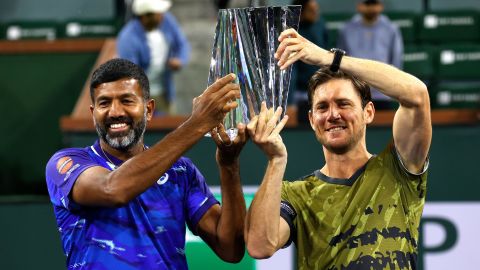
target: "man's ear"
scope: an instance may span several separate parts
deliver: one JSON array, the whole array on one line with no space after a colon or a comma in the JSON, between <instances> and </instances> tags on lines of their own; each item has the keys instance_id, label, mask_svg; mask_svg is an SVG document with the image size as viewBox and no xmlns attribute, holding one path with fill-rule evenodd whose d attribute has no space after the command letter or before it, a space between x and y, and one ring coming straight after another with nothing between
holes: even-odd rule
<instances>
[{"instance_id":1,"label":"man's ear","mask_svg":"<svg viewBox=\"0 0 480 270\"><path fill-rule=\"evenodd\" d=\"M155 100L153 99L149 99L147 102L146 106L147 112L146 117L147 115L147 121L150 121L152 118L154 113L155 107Z\"/></svg>"},{"instance_id":2,"label":"man's ear","mask_svg":"<svg viewBox=\"0 0 480 270\"><path fill-rule=\"evenodd\" d=\"M373 122L375 113L375 110L373 102L369 101L366 105L364 109L363 109L365 124L367 124L367 125Z\"/></svg>"},{"instance_id":3,"label":"man's ear","mask_svg":"<svg viewBox=\"0 0 480 270\"><path fill-rule=\"evenodd\" d=\"M89 107L90 111L93 117L93 115L94 105L93 107L92 103Z\"/></svg>"},{"instance_id":4,"label":"man's ear","mask_svg":"<svg viewBox=\"0 0 480 270\"><path fill-rule=\"evenodd\" d=\"M312 111L311 108L308 112L308 116L311 128L315 131L315 129L313 119Z\"/></svg>"}]
</instances>

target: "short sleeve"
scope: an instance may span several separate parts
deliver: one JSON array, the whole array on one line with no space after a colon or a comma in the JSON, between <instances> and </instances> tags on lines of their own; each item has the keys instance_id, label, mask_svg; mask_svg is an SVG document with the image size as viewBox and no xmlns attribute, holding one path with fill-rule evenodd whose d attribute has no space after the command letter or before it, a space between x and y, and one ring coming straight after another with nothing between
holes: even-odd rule
<instances>
[{"instance_id":1,"label":"short sleeve","mask_svg":"<svg viewBox=\"0 0 480 270\"><path fill-rule=\"evenodd\" d=\"M189 159L184 158L183 161L186 163L188 175L188 181L186 189L186 202L187 224L190 230L196 235L196 231L195 229L198 223L205 213L214 205L219 203L215 198L205 181L204 177L201 173L193 164Z\"/></svg>"},{"instance_id":2,"label":"short sleeve","mask_svg":"<svg viewBox=\"0 0 480 270\"><path fill-rule=\"evenodd\" d=\"M429 163L429 158L426 159L423 170L419 173L415 173L409 172L403 163L401 158L396 149L393 140L387 147L384 153L386 159L390 165L393 169L393 173L401 182L404 187L404 194L411 204L423 204L424 199L425 201L427 186L427 179Z\"/></svg>"},{"instance_id":3,"label":"short sleeve","mask_svg":"<svg viewBox=\"0 0 480 270\"><path fill-rule=\"evenodd\" d=\"M69 196L75 182L80 174L88 168L94 166L99 166L90 157L88 153L85 149L70 148L62 150L54 154L48 162L46 168L46 178L47 186L51 201L56 206L62 206L70 210L79 206L70 200Z\"/></svg>"}]
</instances>

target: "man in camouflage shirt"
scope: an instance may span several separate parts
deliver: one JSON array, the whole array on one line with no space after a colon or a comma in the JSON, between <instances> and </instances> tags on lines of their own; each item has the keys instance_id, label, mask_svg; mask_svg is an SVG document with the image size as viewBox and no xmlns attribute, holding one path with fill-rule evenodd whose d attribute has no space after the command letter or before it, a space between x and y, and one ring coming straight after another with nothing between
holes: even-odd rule
<instances>
[{"instance_id":1,"label":"man in camouflage shirt","mask_svg":"<svg viewBox=\"0 0 480 270\"><path fill-rule=\"evenodd\" d=\"M323 67L312 76L309 84L310 124L323 148L326 163L318 170L294 182L282 181L287 161L287 151L279 134L289 117L285 117L279 122L282 109L268 110L264 105L260 114L252 119L247 128L253 141L261 148L268 158L268 164L264 178L247 215L245 238L249 254L256 258L266 258L293 241L297 247L298 269L416 269L418 234L418 229L425 200L428 156L432 133L428 90L422 82L413 76L383 63L345 56L340 52L330 52L318 47L301 36L291 28L280 35L280 44L275 55L283 69L298 60ZM393 139L378 156L371 154L366 147L366 126L373 121L375 111L370 94L370 84L400 103L393 121Z\"/></svg>"}]
</instances>

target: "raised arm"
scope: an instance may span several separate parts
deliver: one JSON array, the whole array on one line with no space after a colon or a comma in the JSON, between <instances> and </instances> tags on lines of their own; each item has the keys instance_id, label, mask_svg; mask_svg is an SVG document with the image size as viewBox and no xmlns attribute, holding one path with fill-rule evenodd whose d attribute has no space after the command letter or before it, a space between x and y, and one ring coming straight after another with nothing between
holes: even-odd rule
<instances>
[{"instance_id":1,"label":"raised arm","mask_svg":"<svg viewBox=\"0 0 480 270\"><path fill-rule=\"evenodd\" d=\"M216 205L209 209L199 222L197 229L199 235L212 249L220 258L228 262L238 263L243 257L245 252L244 234L243 234L246 212L246 208L240 180L240 172L239 155L246 141L245 124L238 124L238 135L232 142L226 133L222 124L211 131L212 137L217 145L216 159L219 169L221 186L222 206Z\"/></svg>"},{"instance_id":2,"label":"raised arm","mask_svg":"<svg viewBox=\"0 0 480 270\"><path fill-rule=\"evenodd\" d=\"M73 200L78 204L90 206L122 206L146 190L160 178L171 166L177 159L210 130L223 120L224 115L233 108L237 106L237 102L228 102L239 97L239 86L231 83L235 76L231 74L222 78L210 86L198 97L194 100L193 111L188 120L149 149L129 159L113 172L101 167L92 167L84 171L75 182L71 195Z\"/></svg>"},{"instance_id":3,"label":"raised arm","mask_svg":"<svg viewBox=\"0 0 480 270\"><path fill-rule=\"evenodd\" d=\"M409 172L418 173L422 171L427 157L431 142L432 132L429 95L425 84L415 77L392 66L373 61L347 57L342 62L340 68L358 77L387 95L398 101L400 105L394 116L393 127L393 134L395 146Z\"/></svg>"},{"instance_id":4,"label":"raised arm","mask_svg":"<svg viewBox=\"0 0 480 270\"><path fill-rule=\"evenodd\" d=\"M274 115L273 110L267 110L264 102L260 114L252 119L247 128L252 139L266 155L268 159L268 165L262 182L254 198L248 211L245 228L245 240L248 252L253 257L259 259L267 258L271 256L279 249L285 245L289 238L290 234L290 230L287 222L280 217L281 186L287 162L287 151L279 134L288 119L287 115L277 124L279 118L281 114L281 108L277 109Z\"/></svg>"},{"instance_id":5,"label":"raised arm","mask_svg":"<svg viewBox=\"0 0 480 270\"><path fill-rule=\"evenodd\" d=\"M417 78L390 65L374 61L345 56L341 62L340 69L358 77L388 96L398 101L400 106L395 115L393 125L393 135L396 148L399 153L406 168L413 173L421 172L427 157L431 141L432 132L429 95L425 84ZM301 36L294 29L288 29L281 34L279 38L281 42L275 55L279 61L280 68L285 68L298 60L310 64L319 66L330 65L333 59L333 54L313 44Z\"/></svg>"}]
</instances>

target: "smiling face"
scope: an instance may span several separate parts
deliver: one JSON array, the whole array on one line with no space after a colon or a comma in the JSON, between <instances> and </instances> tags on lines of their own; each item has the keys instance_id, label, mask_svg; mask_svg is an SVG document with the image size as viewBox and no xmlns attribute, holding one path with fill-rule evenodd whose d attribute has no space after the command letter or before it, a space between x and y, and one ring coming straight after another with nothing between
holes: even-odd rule
<instances>
[{"instance_id":1,"label":"smiling face","mask_svg":"<svg viewBox=\"0 0 480 270\"><path fill-rule=\"evenodd\" d=\"M329 151L338 154L343 154L356 147L360 143L365 141L365 137L366 125L372 121L374 112L373 104L369 101L363 109L360 96L353 86L350 80L342 79L332 79L316 87L315 91L312 96L312 107L309 113L309 118L311 126L314 131L319 142Z\"/></svg>"},{"instance_id":2,"label":"smiling face","mask_svg":"<svg viewBox=\"0 0 480 270\"><path fill-rule=\"evenodd\" d=\"M141 141L146 127L146 122L150 120L152 116L153 106L153 100L145 101L141 88L137 80L129 78L124 78L118 80L99 84L94 90L94 95L93 97L94 103L91 108L96 129L99 136L106 144L115 149L122 151L127 151Z\"/></svg>"}]
</instances>

